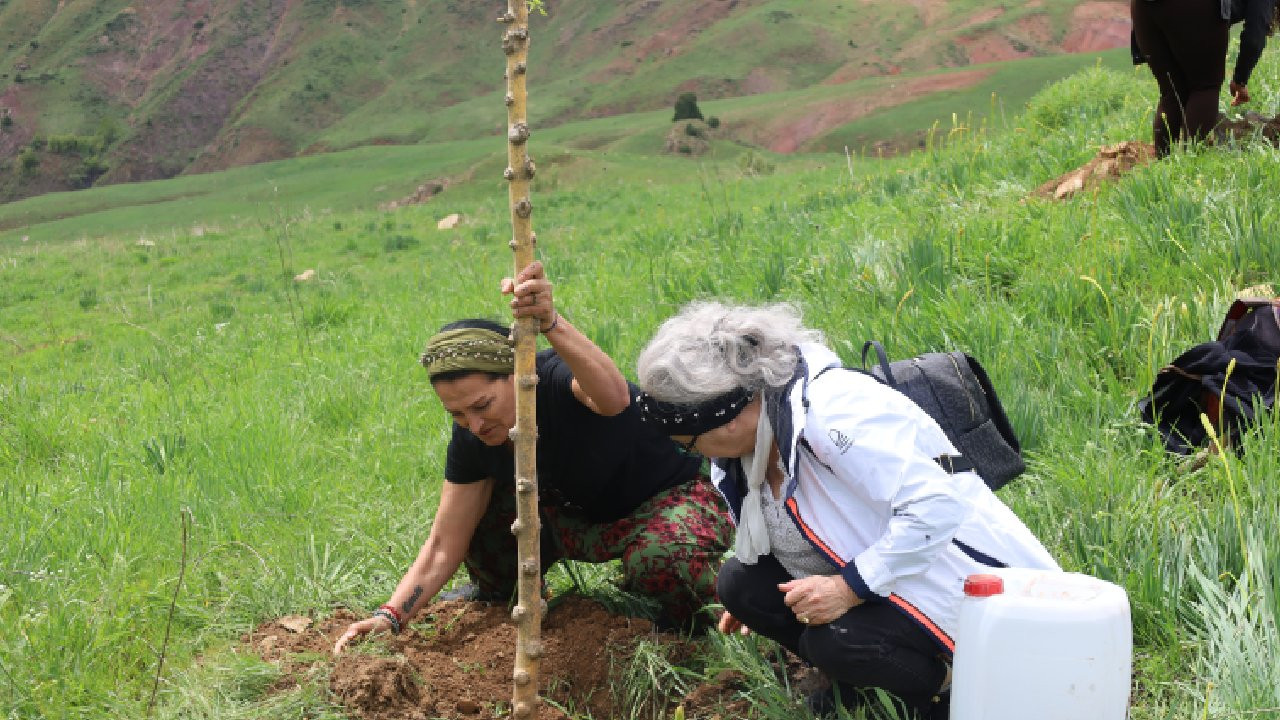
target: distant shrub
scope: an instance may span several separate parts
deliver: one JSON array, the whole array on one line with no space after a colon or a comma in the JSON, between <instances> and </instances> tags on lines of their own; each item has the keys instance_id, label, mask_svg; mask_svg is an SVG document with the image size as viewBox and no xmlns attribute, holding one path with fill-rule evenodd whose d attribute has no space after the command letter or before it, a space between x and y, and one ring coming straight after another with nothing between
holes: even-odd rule
<instances>
[{"instance_id":1,"label":"distant shrub","mask_svg":"<svg viewBox=\"0 0 1280 720\"><path fill-rule=\"evenodd\" d=\"M682 143L678 145L677 149L679 153L689 155L687 154L692 154L692 148L689 144Z\"/></svg>"},{"instance_id":2,"label":"distant shrub","mask_svg":"<svg viewBox=\"0 0 1280 720\"><path fill-rule=\"evenodd\" d=\"M721 122L718 116L709 116L706 121L707 125L712 129L716 129L720 126Z\"/></svg>"},{"instance_id":3,"label":"distant shrub","mask_svg":"<svg viewBox=\"0 0 1280 720\"><path fill-rule=\"evenodd\" d=\"M33 148L29 147L21 152L19 156L19 165L21 172L28 174L32 172L39 166L40 162L39 156Z\"/></svg>"},{"instance_id":4,"label":"distant shrub","mask_svg":"<svg viewBox=\"0 0 1280 720\"><path fill-rule=\"evenodd\" d=\"M757 176L771 174L775 169L775 165L764 157L753 150L749 150L739 158L739 166L742 173L747 176Z\"/></svg>"},{"instance_id":5,"label":"distant shrub","mask_svg":"<svg viewBox=\"0 0 1280 720\"><path fill-rule=\"evenodd\" d=\"M101 151L103 143L101 136L55 135L46 138L46 146L49 151L57 154L72 155L86 155Z\"/></svg>"},{"instance_id":6,"label":"distant shrub","mask_svg":"<svg viewBox=\"0 0 1280 720\"><path fill-rule=\"evenodd\" d=\"M92 288L83 289L78 300L81 309L88 310L94 308L99 304L99 300L97 290Z\"/></svg>"},{"instance_id":7,"label":"distant shrub","mask_svg":"<svg viewBox=\"0 0 1280 720\"><path fill-rule=\"evenodd\" d=\"M67 179L75 189L84 189L90 187L109 169L106 163L97 155L92 155L83 160L79 168L70 172Z\"/></svg>"},{"instance_id":8,"label":"distant shrub","mask_svg":"<svg viewBox=\"0 0 1280 720\"><path fill-rule=\"evenodd\" d=\"M699 137L703 134L701 130L696 125L692 123L688 123L685 127L685 134L689 136L695 137Z\"/></svg>"},{"instance_id":9,"label":"distant shrub","mask_svg":"<svg viewBox=\"0 0 1280 720\"><path fill-rule=\"evenodd\" d=\"M675 103L673 122L690 119L703 119L704 117L697 105L696 93L690 92L686 92L679 95Z\"/></svg>"},{"instance_id":10,"label":"distant shrub","mask_svg":"<svg viewBox=\"0 0 1280 720\"><path fill-rule=\"evenodd\" d=\"M384 242L384 249L388 252L398 251L408 249L417 246L420 242L417 238L407 235L397 234L387 238Z\"/></svg>"}]
</instances>

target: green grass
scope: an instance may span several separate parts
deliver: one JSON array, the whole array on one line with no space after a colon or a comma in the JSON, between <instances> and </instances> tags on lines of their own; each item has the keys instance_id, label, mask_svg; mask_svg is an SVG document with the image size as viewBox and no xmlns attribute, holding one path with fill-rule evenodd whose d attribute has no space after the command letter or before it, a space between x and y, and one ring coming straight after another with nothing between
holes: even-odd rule
<instances>
[{"instance_id":1,"label":"green grass","mask_svg":"<svg viewBox=\"0 0 1280 720\"><path fill-rule=\"evenodd\" d=\"M272 616L375 606L384 600L424 538L438 495L448 422L415 363L421 344L440 323L461 316L502 314L496 283L510 266L508 206L500 182L476 185L447 203L468 219L457 231L436 230L440 201L390 212L369 211L368 197L391 198L441 169L498 166L479 145L440 148L373 148L155 185L124 186L2 208L5 223L21 210L41 222L0 238L0 529L0 715L25 718L142 717L146 710L173 597L177 596L156 717L336 717L320 677L285 696L266 692L278 670L228 651L246 629ZM550 164L535 190L534 225L564 313L631 371L639 350L661 320L695 297L796 302L849 363L865 338L880 338L895 357L935 349L967 349L990 371L1024 443L1031 470L1000 493L1067 567L1120 583L1131 595L1136 646L1133 719L1276 717L1277 589L1280 436L1271 417L1243 452L1188 473L1136 419L1135 404L1171 357L1212 336L1236 289L1277 279L1280 152L1266 145L1185 152L1068 203L1028 199L1034 187L1091 156L1100 143L1145 137L1155 89L1149 77L1100 67L1045 89L1005 122L941 132L924 152L884 161L779 166L775 174L743 178L732 161L699 165L593 149ZM804 717L762 658L770 645L754 639L716 638L690 668L671 669L651 653L632 671L632 685L732 666L751 678L755 718ZM1277 65L1268 56L1255 82L1262 109L1274 107ZM413 181L379 191L375 182L396 173ZM318 271L309 284L292 280L307 267Z\"/></svg>"}]
</instances>

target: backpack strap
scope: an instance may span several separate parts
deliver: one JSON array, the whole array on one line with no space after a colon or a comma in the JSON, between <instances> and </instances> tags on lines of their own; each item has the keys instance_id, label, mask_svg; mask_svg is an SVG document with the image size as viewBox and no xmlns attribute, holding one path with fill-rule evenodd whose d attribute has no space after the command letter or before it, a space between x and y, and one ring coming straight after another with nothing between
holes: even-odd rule
<instances>
[{"instance_id":1,"label":"backpack strap","mask_svg":"<svg viewBox=\"0 0 1280 720\"><path fill-rule=\"evenodd\" d=\"M887 355L882 345L878 341L870 340L863 345L863 365L866 366L866 353L871 347L876 350L885 379L878 378L870 372L860 368L850 368L834 363L823 368L805 383L802 393L802 397L805 408L808 409L808 388L810 383L816 380L829 370L839 369L857 372L867 375L888 386L897 389L889 366ZM944 454L933 459L948 474L976 471L976 466L962 454ZM807 441L801 441L807 447Z\"/></svg>"},{"instance_id":2,"label":"backpack strap","mask_svg":"<svg viewBox=\"0 0 1280 720\"><path fill-rule=\"evenodd\" d=\"M862 366L864 370L867 368L867 354L869 349L874 349L878 359L880 367L884 375L884 382L891 387L897 388L897 384L892 373L886 352L882 344L876 340L869 340L864 343L862 351Z\"/></svg>"}]
</instances>

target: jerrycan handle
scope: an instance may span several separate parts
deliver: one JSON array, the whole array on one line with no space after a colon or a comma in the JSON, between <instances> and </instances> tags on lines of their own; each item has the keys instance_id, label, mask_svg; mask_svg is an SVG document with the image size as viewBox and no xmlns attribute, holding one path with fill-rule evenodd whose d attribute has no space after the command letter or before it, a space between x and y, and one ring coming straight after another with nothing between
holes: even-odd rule
<instances>
[{"instance_id":1,"label":"jerrycan handle","mask_svg":"<svg viewBox=\"0 0 1280 720\"><path fill-rule=\"evenodd\" d=\"M992 574L971 574L965 580L963 589L966 596L973 597L988 597L1004 593L1004 582L1000 576Z\"/></svg>"}]
</instances>

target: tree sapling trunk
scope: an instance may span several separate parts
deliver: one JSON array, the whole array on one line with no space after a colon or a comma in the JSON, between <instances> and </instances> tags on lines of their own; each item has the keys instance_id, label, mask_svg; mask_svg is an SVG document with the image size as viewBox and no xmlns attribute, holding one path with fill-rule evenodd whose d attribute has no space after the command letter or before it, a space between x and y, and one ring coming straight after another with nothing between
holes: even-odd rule
<instances>
[{"instance_id":1,"label":"tree sapling trunk","mask_svg":"<svg viewBox=\"0 0 1280 720\"><path fill-rule=\"evenodd\" d=\"M539 323L535 316L517 319L513 331L515 346L516 422L511 434L514 445L517 502L517 519L511 529L517 538L518 600L512 612L518 630L513 679L514 685L512 715L516 720L535 718L538 701L538 676L542 645L540 636L543 607L541 595L540 529L536 468L536 445L537 433L535 388L537 381L535 358ZM534 174L534 165L527 153L527 142L530 134L526 114L526 74L529 36L527 0L509 0L507 11L498 19L507 26L501 45L507 58L506 66L508 122L508 165L503 174L509 182L509 195L513 232L510 246L514 253L515 274L533 262L535 238L531 228L530 181Z\"/></svg>"}]
</instances>

